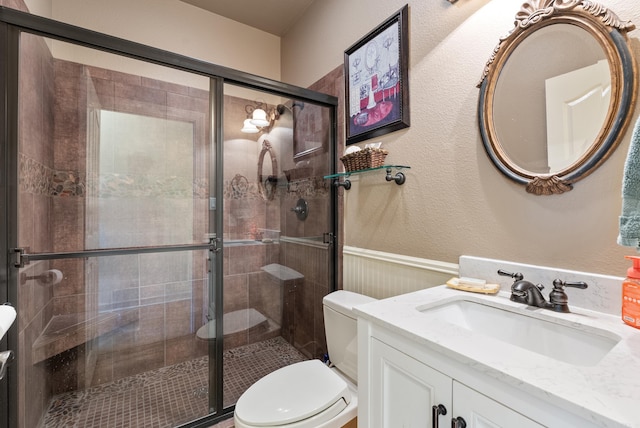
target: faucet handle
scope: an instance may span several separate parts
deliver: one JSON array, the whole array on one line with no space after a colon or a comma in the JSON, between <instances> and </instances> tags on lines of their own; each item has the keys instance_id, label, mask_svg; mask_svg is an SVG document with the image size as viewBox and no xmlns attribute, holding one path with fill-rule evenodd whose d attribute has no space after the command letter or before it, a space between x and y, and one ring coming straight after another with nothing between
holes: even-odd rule
<instances>
[{"instance_id":1,"label":"faucet handle","mask_svg":"<svg viewBox=\"0 0 640 428\"><path fill-rule=\"evenodd\" d=\"M508 276L514 279L514 281L519 281L524 279L524 278L523 274L519 272L515 273L509 272L502 269L498 269L497 273L502 276Z\"/></svg>"},{"instance_id":2,"label":"faucet handle","mask_svg":"<svg viewBox=\"0 0 640 428\"><path fill-rule=\"evenodd\" d=\"M568 305L568 296L564 291L564 287L571 287L576 288L585 289L589 286L585 282L581 281L577 282L566 282L556 278L553 282L553 289L550 293L549 298L549 302L552 306L552 309L557 312L562 312L566 313L570 312Z\"/></svg>"},{"instance_id":3,"label":"faucet handle","mask_svg":"<svg viewBox=\"0 0 640 428\"><path fill-rule=\"evenodd\" d=\"M588 284L584 281L570 282L563 281L559 279L555 279L553 282L554 290L557 289L562 290L562 287L570 287L584 289L588 288Z\"/></svg>"}]
</instances>

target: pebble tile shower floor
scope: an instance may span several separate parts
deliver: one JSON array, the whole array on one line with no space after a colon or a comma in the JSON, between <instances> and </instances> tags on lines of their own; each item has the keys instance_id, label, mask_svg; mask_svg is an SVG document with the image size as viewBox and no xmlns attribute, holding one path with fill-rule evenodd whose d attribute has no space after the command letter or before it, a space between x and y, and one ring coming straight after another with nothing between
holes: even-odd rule
<instances>
[{"instance_id":1,"label":"pebble tile shower floor","mask_svg":"<svg viewBox=\"0 0 640 428\"><path fill-rule=\"evenodd\" d=\"M125 428L129 427L170 428L190 421L208 413L207 383L208 379L208 360L205 357L147 372L84 390L58 395L52 398L44 420L44 428ZM224 396L225 406L235 403L241 394L253 383L263 376L277 369L307 359L281 337L224 351Z\"/></svg>"}]
</instances>

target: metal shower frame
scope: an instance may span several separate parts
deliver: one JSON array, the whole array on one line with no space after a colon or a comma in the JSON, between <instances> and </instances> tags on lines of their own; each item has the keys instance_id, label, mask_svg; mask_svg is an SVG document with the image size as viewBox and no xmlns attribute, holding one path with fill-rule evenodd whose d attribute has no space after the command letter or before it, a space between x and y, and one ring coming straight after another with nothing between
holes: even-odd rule
<instances>
[{"instance_id":1,"label":"metal shower frame","mask_svg":"<svg viewBox=\"0 0 640 428\"><path fill-rule=\"evenodd\" d=\"M211 195L222 195L223 167L223 128L223 85L227 83L246 88L269 92L275 95L313 103L328 108L330 113L329 151L330 173L337 173L337 97L317 92L166 51L5 7L0 6L0 112L0 240L0 303L7 302L17 303L17 285L16 252L17 245L18 143L18 67L20 33L25 32L196 74L210 78L211 130L212 160L216 166L210 178ZM0 381L0 426L16 427L18 419L18 378L16 369L9 367L8 380ZM157 251L173 251L177 249L208 249L216 263L209 279L209 290L215 290L217 302L222 302L222 287L214 284L223 284L222 255L220 241L215 239L206 244L166 248ZM210 377L216 388L216 412L184 426L191 428L206 427L226 417L234 408L224 409L222 389L222 363L217 363ZM338 188L329 185L331 210L329 230L333 237L338 237ZM335 290L338 283L338 240L334 238L330 247L330 271L331 289ZM14 326L0 343L0 350L18 349L18 331ZM222 197L211 225L217 236L222 236ZM216 362L222 362L222 341L215 341L213 352ZM216 313L217 337L222 337L222 310ZM101 250L107 255L125 254L133 250L121 250ZM32 255L27 260L49 258Z\"/></svg>"}]
</instances>

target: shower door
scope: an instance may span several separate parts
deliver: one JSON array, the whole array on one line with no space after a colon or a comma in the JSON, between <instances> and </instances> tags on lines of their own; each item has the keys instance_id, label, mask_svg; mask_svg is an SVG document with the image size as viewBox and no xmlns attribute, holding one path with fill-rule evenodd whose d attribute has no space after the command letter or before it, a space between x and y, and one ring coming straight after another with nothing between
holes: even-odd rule
<instances>
[{"instance_id":1,"label":"shower door","mask_svg":"<svg viewBox=\"0 0 640 428\"><path fill-rule=\"evenodd\" d=\"M246 389L263 376L283 366L307 359L322 358L326 352L322 306L322 297L334 290L334 269L335 188L323 176L331 174L334 163L331 109L308 100L225 84L223 134L224 219L223 232L224 260L223 270L224 314L223 394L225 407L233 404ZM264 120L252 123L254 117Z\"/></svg>"},{"instance_id":2,"label":"shower door","mask_svg":"<svg viewBox=\"0 0 640 428\"><path fill-rule=\"evenodd\" d=\"M254 352L242 347L258 337L267 341L278 366L302 359L321 357L325 351L321 299L336 287L337 190L322 176L336 172L336 98L5 8L0 6L0 136L0 255L0 296L17 306L18 320L0 344L0 350L15 349L16 360L0 384L0 425L20 428L81 426L86 427L204 427L228 415L247 384L247 365L234 365L234 359ZM237 135L236 118L243 122L256 99L263 99L273 114L253 139Z\"/></svg>"},{"instance_id":3,"label":"shower door","mask_svg":"<svg viewBox=\"0 0 640 428\"><path fill-rule=\"evenodd\" d=\"M205 77L22 32L20 39L18 100L17 243L13 251L17 270L18 334L18 405L18 427L111 426L135 427L139 426L174 427L219 411L216 402L215 343L196 333L215 313L215 274L219 261L215 209L215 145L211 130L215 88Z\"/></svg>"}]
</instances>

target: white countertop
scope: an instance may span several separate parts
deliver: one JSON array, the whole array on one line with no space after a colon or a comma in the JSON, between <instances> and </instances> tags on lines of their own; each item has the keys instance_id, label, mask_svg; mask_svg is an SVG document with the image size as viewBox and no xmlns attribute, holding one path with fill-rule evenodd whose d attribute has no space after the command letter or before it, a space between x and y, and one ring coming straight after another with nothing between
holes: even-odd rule
<instances>
[{"instance_id":1,"label":"white countertop","mask_svg":"<svg viewBox=\"0 0 640 428\"><path fill-rule=\"evenodd\" d=\"M557 313L549 310L529 307L509 300L509 292L502 291L497 295L485 295L454 290L443 285L378 301L356 307L354 311L359 317L408 339L417 345L440 353L448 358L482 371L486 375L497 379L582 417L601 427L640 427L640 331L625 324L616 316L575 307L569 303L572 313ZM537 318L552 321L586 331L604 330L622 338L606 356L593 366L579 366L556 360L465 329L438 319L418 310L461 298L482 302L498 302L513 311Z\"/></svg>"}]
</instances>

